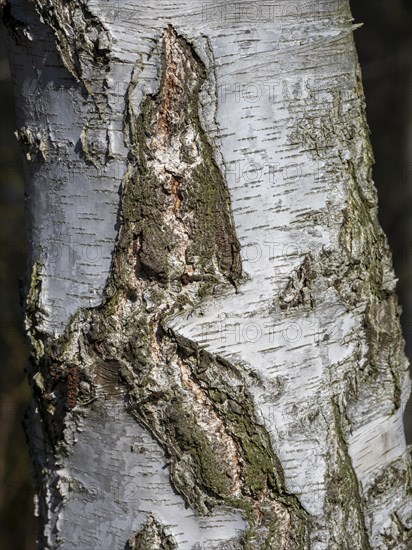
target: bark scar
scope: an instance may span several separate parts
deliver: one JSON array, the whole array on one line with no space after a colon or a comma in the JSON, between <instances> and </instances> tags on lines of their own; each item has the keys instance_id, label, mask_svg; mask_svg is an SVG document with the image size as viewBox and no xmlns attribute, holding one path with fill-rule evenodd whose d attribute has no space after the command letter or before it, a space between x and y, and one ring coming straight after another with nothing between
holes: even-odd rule
<instances>
[{"instance_id":1,"label":"bark scar","mask_svg":"<svg viewBox=\"0 0 412 550\"><path fill-rule=\"evenodd\" d=\"M240 249L231 216L229 192L199 117L199 94L207 74L206 67L188 42L169 25L163 36L163 76L158 94L145 98L138 117L128 103L126 129L131 146L130 163L122 189L122 218L111 272L101 306L81 311L68 327L65 334L46 354L48 358L40 368L47 382L47 363L51 360L65 370L71 365L67 379L69 415L86 414L88 402L97 396L119 400L118 381L126 390L125 400L128 412L158 440L170 461L171 484L199 514L209 514L217 504L242 510L250 526L243 539L246 548L308 548L308 518L298 499L286 491L281 464L272 447L269 434L258 422L252 395L248 390L253 379L244 368L230 363L203 350L195 343L166 328L168 315L180 309L189 310L203 295L213 296L216 287L232 291L231 285L241 279ZM158 538L161 529L153 518L143 531ZM49 413L49 425L54 422Z\"/></svg>"}]
</instances>

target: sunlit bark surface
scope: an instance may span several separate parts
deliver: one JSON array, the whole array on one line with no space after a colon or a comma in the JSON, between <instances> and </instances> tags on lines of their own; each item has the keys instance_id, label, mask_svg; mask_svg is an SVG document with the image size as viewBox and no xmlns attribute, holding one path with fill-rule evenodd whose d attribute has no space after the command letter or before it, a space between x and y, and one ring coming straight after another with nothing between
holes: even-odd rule
<instances>
[{"instance_id":1,"label":"sunlit bark surface","mask_svg":"<svg viewBox=\"0 0 412 550\"><path fill-rule=\"evenodd\" d=\"M16 133L25 156L29 254L26 327L32 344L32 364L29 374L34 396L25 424L35 465L41 548L71 550L176 549L408 549L412 543L411 465L405 442L402 415L410 390L390 253L377 219L376 193L371 177L372 156L365 117L361 77L353 42L351 14L346 0L219 4L188 1L126 2L95 0L2 0L3 19L7 28L19 125Z\"/></svg>"}]
</instances>

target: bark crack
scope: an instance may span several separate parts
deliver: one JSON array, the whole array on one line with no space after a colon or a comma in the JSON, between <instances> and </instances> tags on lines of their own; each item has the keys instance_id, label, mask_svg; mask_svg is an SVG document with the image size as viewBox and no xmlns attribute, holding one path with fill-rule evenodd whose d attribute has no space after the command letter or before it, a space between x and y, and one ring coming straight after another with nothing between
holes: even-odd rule
<instances>
[{"instance_id":1,"label":"bark crack","mask_svg":"<svg viewBox=\"0 0 412 550\"><path fill-rule=\"evenodd\" d=\"M282 467L272 447L269 435L257 420L253 399L248 389L251 383L250 375L244 368L212 355L166 327L168 316L179 310L188 310L202 297L231 289L241 278L240 247L234 230L227 187L199 118L199 92L206 78L206 67L188 42L169 25L163 36L163 76L158 94L144 99L140 115L136 118L130 103L127 109L126 130L131 149L129 168L123 182L121 223L110 276L101 306L79 311L69 324L64 335L57 340L48 337L43 355L38 359L36 369L41 373L44 392L37 392L40 410L51 445L63 452L65 446L62 439L67 418L87 414L87 405L96 398L125 399L128 412L151 432L164 449L170 461L171 482L189 505L201 514L209 514L217 504L244 511L249 527L242 542L245 549L269 548L300 549L309 548L309 518L296 496L286 492ZM152 537L161 536L155 519L143 531Z\"/></svg>"}]
</instances>

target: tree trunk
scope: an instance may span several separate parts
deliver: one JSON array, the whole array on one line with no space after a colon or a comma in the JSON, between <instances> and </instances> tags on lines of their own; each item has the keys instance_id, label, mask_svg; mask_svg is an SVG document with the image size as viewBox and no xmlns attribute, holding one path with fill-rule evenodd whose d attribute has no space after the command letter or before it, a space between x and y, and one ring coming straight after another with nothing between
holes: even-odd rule
<instances>
[{"instance_id":1,"label":"tree trunk","mask_svg":"<svg viewBox=\"0 0 412 550\"><path fill-rule=\"evenodd\" d=\"M390 253L377 219L376 193L371 178L372 154L368 138L361 78L352 36L353 24L347 1L213 4L194 0L120 3L115 0L2 0L20 124L17 134L25 153L30 274L27 295L27 328L33 351L29 375L35 396L25 422L36 471L40 547L54 549L315 549L409 549L412 539L411 464L405 443L402 415L410 390Z\"/></svg>"}]
</instances>

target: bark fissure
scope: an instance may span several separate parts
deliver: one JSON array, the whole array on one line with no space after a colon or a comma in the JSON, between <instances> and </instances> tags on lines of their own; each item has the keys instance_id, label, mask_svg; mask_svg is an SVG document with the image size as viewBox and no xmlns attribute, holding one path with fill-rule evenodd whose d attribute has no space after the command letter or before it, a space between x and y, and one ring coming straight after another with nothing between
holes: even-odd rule
<instances>
[{"instance_id":1,"label":"bark fissure","mask_svg":"<svg viewBox=\"0 0 412 550\"><path fill-rule=\"evenodd\" d=\"M307 306L310 308L314 306L314 299L311 292L311 281L317 277L313 267L313 260L310 254L305 256L305 257L301 265L293 271L286 286L279 295L277 303L279 303L280 309L287 309L292 307L296 307L300 305Z\"/></svg>"},{"instance_id":2,"label":"bark fissure","mask_svg":"<svg viewBox=\"0 0 412 550\"><path fill-rule=\"evenodd\" d=\"M207 294L229 291L241 278L240 248L234 231L227 188L199 119L199 91L205 79L205 67L189 44L169 25L163 36L163 74L158 94L144 99L141 114L136 118L130 104L125 127L128 141L131 145L131 159L123 184L121 216L122 220L110 275L102 304L98 307L81 310L74 317L61 338L43 342L44 352L38 355L33 380L41 376L41 391L37 391L42 418L52 447L58 452L70 452L63 439L67 416L87 415L88 404L100 397L111 399L116 395L123 399L130 414L151 432L164 449L170 462L171 482L187 503L201 514L208 514L218 504L243 511L250 527L243 537L242 548L308 548L310 522L307 514L296 497L286 491L282 469L265 428L258 422L252 397L248 390L251 373L203 350L194 342L181 337L167 328L167 319L177 311L188 311ZM160 538L159 530L152 523L150 536Z\"/></svg>"},{"instance_id":3,"label":"bark fissure","mask_svg":"<svg viewBox=\"0 0 412 550\"><path fill-rule=\"evenodd\" d=\"M131 101L127 110L127 126L129 130L129 141L136 166L131 179L125 185L135 186L123 208L124 224L134 228L136 245L139 249L140 268L149 276L157 277L162 280L175 279L178 272L184 285L193 280L214 283L222 282L222 275L234 285L241 276L240 247L234 232L230 211L228 190L199 119L199 94L206 77L206 70L201 60L185 41L178 39L170 26L166 33L165 50L163 58L164 67L160 91L156 97L146 97L141 106L141 114L136 118ZM132 95L135 84L128 89L128 96Z\"/></svg>"}]
</instances>

